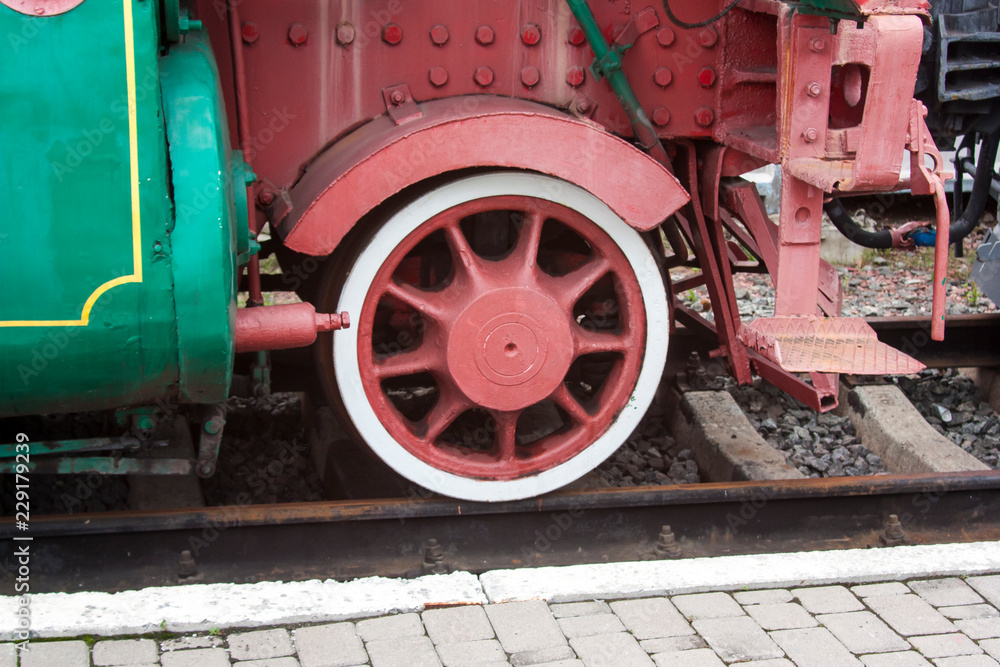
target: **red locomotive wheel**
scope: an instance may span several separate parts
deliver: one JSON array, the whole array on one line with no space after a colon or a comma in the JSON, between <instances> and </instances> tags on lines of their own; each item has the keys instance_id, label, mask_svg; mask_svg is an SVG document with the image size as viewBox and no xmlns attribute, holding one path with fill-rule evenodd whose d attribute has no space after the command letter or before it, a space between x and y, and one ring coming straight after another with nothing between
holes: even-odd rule
<instances>
[{"instance_id":1,"label":"red locomotive wheel","mask_svg":"<svg viewBox=\"0 0 1000 667\"><path fill-rule=\"evenodd\" d=\"M639 235L590 194L558 179L523 173L496 173L467 178L433 190L396 214L377 232L352 265L338 307L357 314L355 327L335 334L333 359L339 398L362 437L396 471L421 485L448 495L477 500L503 500L534 495L564 485L595 467L625 440L649 404L662 371L666 347L666 301L655 261Z\"/></svg>"}]
</instances>

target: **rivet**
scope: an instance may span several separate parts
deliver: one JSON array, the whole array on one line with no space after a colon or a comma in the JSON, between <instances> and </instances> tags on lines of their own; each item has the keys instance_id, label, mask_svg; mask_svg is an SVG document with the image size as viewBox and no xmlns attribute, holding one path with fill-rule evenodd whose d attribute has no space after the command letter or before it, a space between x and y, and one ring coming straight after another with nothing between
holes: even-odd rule
<instances>
[{"instance_id":1,"label":"rivet","mask_svg":"<svg viewBox=\"0 0 1000 667\"><path fill-rule=\"evenodd\" d=\"M585 35L581 27L576 26L576 27L571 28L568 34L568 42L575 46L579 46L583 44L585 40Z\"/></svg>"},{"instance_id":2,"label":"rivet","mask_svg":"<svg viewBox=\"0 0 1000 667\"><path fill-rule=\"evenodd\" d=\"M698 77L699 84L703 87L707 88L712 86L716 81L716 71L711 67L705 67L699 72Z\"/></svg>"},{"instance_id":3,"label":"rivet","mask_svg":"<svg viewBox=\"0 0 1000 667\"><path fill-rule=\"evenodd\" d=\"M798 223L803 224L809 221L811 217L811 211L806 207L801 207L794 213L794 218Z\"/></svg>"},{"instance_id":4,"label":"rivet","mask_svg":"<svg viewBox=\"0 0 1000 667\"><path fill-rule=\"evenodd\" d=\"M401 40L403 35L401 27L393 23L389 23L384 26L382 33L383 41L391 45L397 45Z\"/></svg>"},{"instance_id":5,"label":"rivet","mask_svg":"<svg viewBox=\"0 0 1000 667\"><path fill-rule=\"evenodd\" d=\"M657 126L664 126L668 124L670 120L670 113L665 107L657 107L653 110L652 119Z\"/></svg>"},{"instance_id":6,"label":"rivet","mask_svg":"<svg viewBox=\"0 0 1000 667\"><path fill-rule=\"evenodd\" d=\"M289 27L288 34L288 39L293 45L298 46L304 44L308 37L308 32L302 24L298 23L294 23Z\"/></svg>"},{"instance_id":7,"label":"rivet","mask_svg":"<svg viewBox=\"0 0 1000 667\"><path fill-rule=\"evenodd\" d=\"M696 110L695 115L695 120L696 124L702 127L709 127L714 121L714 112L712 109L703 106Z\"/></svg>"},{"instance_id":8,"label":"rivet","mask_svg":"<svg viewBox=\"0 0 1000 667\"><path fill-rule=\"evenodd\" d=\"M445 44L449 38L449 32L445 25L437 24L430 29L430 36L433 43L440 46Z\"/></svg>"},{"instance_id":9,"label":"rivet","mask_svg":"<svg viewBox=\"0 0 1000 667\"><path fill-rule=\"evenodd\" d=\"M393 105L397 106L401 104L405 101L405 96L402 91L398 90L394 90L390 95L390 99Z\"/></svg>"},{"instance_id":10,"label":"rivet","mask_svg":"<svg viewBox=\"0 0 1000 667\"><path fill-rule=\"evenodd\" d=\"M802 134L803 140L807 143L811 143L816 142L819 136L818 131L814 128L807 128Z\"/></svg>"},{"instance_id":11,"label":"rivet","mask_svg":"<svg viewBox=\"0 0 1000 667\"><path fill-rule=\"evenodd\" d=\"M664 27L657 31L657 35L656 35L658 44L662 47L669 47L675 40L675 33L670 27Z\"/></svg>"},{"instance_id":12,"label":"rivet","mask_svg":"<svg viewBox=\"0 0 1000 667\"><path fill-rule=\"evenodd\" d=\"M434 67L429 70L428 77L431 83L436 87L442 87L447 83L449 75L443 67Z\"/></svg>"},{"instance_id":13,"label":"rivet","mask_svg":"<svg viewBox=\"0 0 1000 667\"><path fill-rule=\"evenodd\" d=\"M826 47L826 42L822 39L817 37L810 40L809 45L810 49L816 53L820 53L824 51Z\"/></svg>"},{"instance_id":14,"label":"rivet","mask_svg":"<svg viewBox=\"0 0 1000 667\"><path fill-rule=\"evenodd\" d=\"M160 241L156 241L153 246L153 248L154 252L159 253L162 251L162 245Z\"/></svg>"},{"instance_id":15,"label":"rivet","mask_svg":"<svg viewBox=\"0 0 1000 667\"><path fill-rule=\"evenodd\" d=\"M655 70L654 75L654 80L656 84L662 87L668 86L672 80L672 73L670 69L665 67L660 67Z\"/></svg>"},{"instance_id":16,"label":"rivet","mask_svg":"<svg viewBox=\"0 0 1000 667\"><path fill-rule=\"evenodd\" d=\"M351 23L343 22L338 24L336 30L336 38L338 43L344 46L352 44L356 36L356 32L354 27Z\"/></svg>"},{"instance_id":17,"label":"rivet","mask_svg":"<svg viewBox=\"0 0 1000 667\"><path fill-rule=\"evenodd\" d=\"M541 28L536 24L526 24L521 31L521 38L524 44L531 46L538 44L541 39Z\"/></svg>"},{"instance_id":18,"label":"rivet","mask_svg":"<svg viewBox=\"0 0 1000 667\"><path fill-rule=\"evenodd\" d=\"M807 95L810 97L817 97L821 94L822 90L822 86L817 82L811 82L807 87Z\"/></svg>"},{"instance_id":19,"label":"rivet","mask_svg":"<svg viewBox=\"0 0 1000 667\"><path fill-rule=\"evenodd\" d=\"M540 76L538 68L534 66L525 66L520 73L521 82L525 87L530 88L534 86L539 82Z\"/></svg>"},{"instance_id":20,"label":"rivet","mask_svg":"<svg viewBox=\"0 0 1000 667\"><path fill-rule=\"evenodd\" d=\"M702 46L709 48L713 47L718 41L718 33L714 28L708 27L699 32L699 40Z\"/></svg>"},{"instance_id":21,"label":"rivet","mask_svg":"<svg viewBox=\"0 0 1000 667\"><path fill-rule=\"evenodd\" d=\"M269 205L273 202L274 198L274 194L272 191L264 189L259 192L257 198L259 203L265 206Z\"/></svg>"},{"instance_id":22,"label":"rivet","mask_svg":"<svg viewBox=\"0 0 1000 667\"><path fill-rule=\"evenodd\" d=\"M578 87L584 83L586 77L585 68L578 66L574 66L567 69L566 80L567 84L573 87Z\"/></svg>"},{"instance_id":23,"label":"rivet","mask_svg":"<svg viewBox=\"0 0 1000 667\"><path fill-rule=\"evenodd\" d=\"M251 44L255 42L259 39L260 34L258 26L252 22L243 23L241 30L241 35L244 42L248 44Z\"/></svg>"},{"instance_id":24,"label":"rivet","mask_svg":"<svg viewBox=\"0 0 1000 667\"><path fill-rule=\"evenodd\" d=\"M492 44L495 38L495 32L489 25L480 25L476 30L476 41L481 45L487 45Z\"/></svg>"},{"instance_id":25,"label":"rivet","mask_svg":"<svg viewBox=\"0 0 1000 667\"><path fill-rule=\"evenodd\" d=\"M477 84L482 87L490 86L494 79L494 72L488 67L482 66L477 68L474 75L474 79Z\"/></svg>"},{"instance_id":26,"label":"rivet","mask_svg":"<svg viewBox=\"0 0 1000 667\"><path fill-rule=\"evenodd\" d=\"M583 114L586 114L590 112L592 108L592 103L587 97L581 96L576 103L576 107L579 112Z\"/></svg>"}]
</instances>

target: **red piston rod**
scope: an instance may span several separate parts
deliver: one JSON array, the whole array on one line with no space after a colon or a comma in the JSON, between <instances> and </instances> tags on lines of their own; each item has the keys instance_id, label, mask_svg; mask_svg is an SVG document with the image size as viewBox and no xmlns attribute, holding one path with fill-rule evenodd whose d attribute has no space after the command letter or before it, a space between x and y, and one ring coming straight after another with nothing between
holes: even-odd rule
<instances>
[{"instance_id":1,"label":"red piston rod","mask_svg":"<svg viewBox=\"0 0 1000 667\"><path fill-rule=\"evenodd\" d=\"M314 343L318 333L350 327L349 313L317 313L312 304L306 303L293 304L245 308L237 311L235 349L236 353L304 347Z\"/></svg>"}]
</instances>

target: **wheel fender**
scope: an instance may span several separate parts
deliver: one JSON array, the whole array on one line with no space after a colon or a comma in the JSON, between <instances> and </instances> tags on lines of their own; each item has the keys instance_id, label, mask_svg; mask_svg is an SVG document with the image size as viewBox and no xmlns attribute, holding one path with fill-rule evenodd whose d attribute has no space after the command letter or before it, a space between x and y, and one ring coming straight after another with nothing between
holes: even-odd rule
<instances>
[{"instance_id":1,"label":"wheel fender","mask_svg":"<svg viewBox=\"0 0 1000 667\"><path fill-rule=\"evenodd\" d=\"M690 195L667 169L638 149L597 125L532 102L487 96L472 96L428 102L419 106L419 116L397 123L388 115L378 117L331 146L311 164L299 182L288 193L281 211L272 210L272 218L287 247L311 255L329 255L361 217L391 196L420 181L452 171L480 167L520 169L544 173L572 183L594 194L631 226L642 231L653 229L687 202Z\"/></svg>"}]
</instances>

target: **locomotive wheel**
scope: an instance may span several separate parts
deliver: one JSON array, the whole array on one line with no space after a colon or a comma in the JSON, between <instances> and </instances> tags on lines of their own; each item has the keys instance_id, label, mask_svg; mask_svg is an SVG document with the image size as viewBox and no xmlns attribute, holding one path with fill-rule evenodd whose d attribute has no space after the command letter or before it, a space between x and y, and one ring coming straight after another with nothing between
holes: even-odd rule
<instances>
[{"instance_id":1,"label":"locomotive wheel","mask_svg":"<svg viewBox=\"0 0 1000 667\"><path fill-rule=\"evenodd\" d=\"M664 285L654 257L640 235L589 192L559 179L530 173L506 172L471 176L428 191L390 217L351 260L335 310L349 312L356 324L333 335L332 370L325 368L328 392L345 410L363 440L395 471L421 486L451 497L482 501L502 501L534 496L564 486L597 466L626 440L648 407L659 384L666 357L668 318Z\"/></svg>"}]
</instances>

